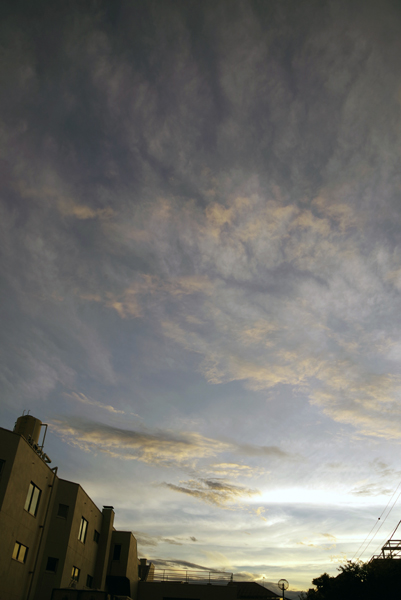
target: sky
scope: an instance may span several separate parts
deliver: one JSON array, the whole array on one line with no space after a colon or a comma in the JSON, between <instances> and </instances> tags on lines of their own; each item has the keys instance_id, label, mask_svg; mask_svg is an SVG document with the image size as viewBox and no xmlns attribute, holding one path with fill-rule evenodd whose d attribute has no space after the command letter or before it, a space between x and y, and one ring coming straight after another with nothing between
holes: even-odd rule
<instances>
[{"instance_id":1,"label":"sky","mask_svg":"<svg viewBox=\"0 0 401 600\"><path fill-rule=\"evenodd\" d=\"M401 79L401 7L397 1L343 0L104 0L57 2L2 2L0 24L0 136L1 426L11 428L24 409L50 425L44 448L62 477L79 482L99 506L114 505L117 528L134 531L140 554L164 568L192 566L233 572L235 577L269 583L287 578L290 592L309 589L312 579L354 557L371 558L401 519L400 485L401 383Z\"/></svg>"}]
</instances>

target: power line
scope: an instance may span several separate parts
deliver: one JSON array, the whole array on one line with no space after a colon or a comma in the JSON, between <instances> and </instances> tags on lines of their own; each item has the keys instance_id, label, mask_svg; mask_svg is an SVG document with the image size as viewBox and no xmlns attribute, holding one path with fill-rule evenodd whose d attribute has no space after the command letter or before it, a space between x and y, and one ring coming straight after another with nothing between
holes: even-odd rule
<instances>
[{"instance_id":1,"label":"power line","mask_svg":"<svg viewBox=\"0 0 401 600\"><path fill-rule=\"evenodd\" d=\"M390 536L386 536L385 540L390 541L393 537L398 528L401 523L401 521L400 521L392 532ZM376 549L373 554L371 558L372 561L372 559L376 554L377 550L380 550L378 549L383 548L383 545L381 543Z\"/></svg>"},{"instance_id":2,"label":"power line","mask_svg":"<svg viewBox=\"0 0 401 600\"><path fill-rule=\"evenodd\" d=\"M377 534L380 529L391 512L391 511L401 495L401 491L400 491L390 510L384 520L382 524L377 531L375 535L372 539L371 541L373 541L374 538ZM374 556L378 549L379 549L383 546L382 545L381 543L376 549L373 554ZM392 535L394 534L395 530L394 531ZM396 530L398 526L399 525L397 525ZM387 537L386 539L388 539Z\"/></svg>"},{"instance_id":3,"label":"power line","mask_svg":"<svg viewBox=\"0 0 401 600\"><path fill-rule=\"evenodd\" d=\"M386 506L377 520L356 552L352 558L354 561L355 556L359 553L360 549L364 546L367 540L381 519L383 515L386 511L390 503L394 497L401 485L401 480L400 482L390 498ZM365 552L376 536L387 519L393 508L396 503L401 495L401 490L397 497L386 516L375 533L371 539L359 554L358 560L364 552Z\"/></svg>"}]
</instances>

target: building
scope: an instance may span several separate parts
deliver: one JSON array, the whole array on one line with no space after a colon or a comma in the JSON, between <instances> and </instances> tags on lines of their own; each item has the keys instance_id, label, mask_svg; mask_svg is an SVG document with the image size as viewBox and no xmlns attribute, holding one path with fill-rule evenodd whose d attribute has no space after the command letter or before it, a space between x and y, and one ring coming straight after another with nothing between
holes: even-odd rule
<instances>
[{"instance_id":1,"label":"building","mask_svg":"<svg viewBox=\"0 0 401 600\"><path fill-rule=\"evenodd\" d=\"M154 566L145 559L138 559L136 539L131 532L114 530L114 508L106 505L100 510L79 484L59 478L57 467L50 468L50 458L43 452L47 426L29 414L18 418L13 431L0 428L0 529L1 533L0 558L0 600L110 600L114 598L138 600L194 599L229 600L246 597L278 597L274 593L261 588L259 596L248 596L249 586L241 587L232 581L214 582L208 581L192 583L182 578L166 581L154 581ZM43 440L38 442L43 429Z\"/></svg>"},{"instance_id":2,"label":"building","mask_svg":"<svg viewBox=\"0 0 401 600\"><path fill-rule=\"evenodd\" d=\"M30 414L19 418L13 431L0 428L0 530L2 534L2 542L0 550L0 600L50 600L53 589L100 590L136 599L140 569L150 579L153 567L144 568L138 560L136 540L131 532L117 531L113 527L114 511L112 506L104 506L101 512L79 484L58 478L57 468L50 468L50 460L39 443L40 433L44 425Z\"/></svg>"}]
</instances>

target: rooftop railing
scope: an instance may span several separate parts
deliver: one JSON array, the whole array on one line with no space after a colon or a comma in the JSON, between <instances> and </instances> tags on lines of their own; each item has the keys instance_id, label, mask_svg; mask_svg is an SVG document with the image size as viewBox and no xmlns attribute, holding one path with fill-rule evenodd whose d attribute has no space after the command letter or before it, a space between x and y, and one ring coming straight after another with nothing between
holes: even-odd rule
<instances>
[{"instance_id":1,"label":"rooftop railing","mask_svg":"<svg viewBox=\"0 0 401 600\"><path fill-rule=\"evenodd\" d=\"M180 570L157 569L156 567L153 577L153 581L158 582L162 581L203 584L226 585L231 581L233 581L233 574L223 571L214 571L196 570L184 569Z\"/></svg>"}]
</instances>

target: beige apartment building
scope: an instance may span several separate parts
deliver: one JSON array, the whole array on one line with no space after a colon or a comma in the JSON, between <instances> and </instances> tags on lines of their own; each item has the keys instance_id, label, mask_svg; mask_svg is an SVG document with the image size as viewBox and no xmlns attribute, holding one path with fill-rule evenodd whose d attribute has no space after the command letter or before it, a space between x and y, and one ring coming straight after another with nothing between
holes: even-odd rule
<instances>
[{"instance_id":1,"label":"beige apartment building","mask_svg":"<svg viewBox=\"0 0 401 600\"><path fill-rule=\"evenodd\" d=\"M131 532L117 531L113 528L114 511L112 506L105 506L101 512L79 484L61 479L57 474L57 468L50 468L50 459L43 451L43 445L38 445L42 423L29 414L19 418L13 432L0 427L0 529L1 535L0 556L0 600L51 600L53 589L88 590L100 590L136 599L141 562L138 561L136 540ZM152 573L152 567L144 569L142 560L142 572L147 574L147 579Z\"/></svg>"},{"instance_id":2,"label":"beige apartment building","mask_svg":"<svg viewBox=\"0 0 401 600\"><path fill-rule=\"evenodd\" d=\"M154 566L145 559L138 559L136 539L131 532L114 530L114 508L106 505L100 510L78 483L67 481L58 477L57 468L50 468L50 461L43 448L47 426L29 414L18 418L13 431L0 428L0 600L224 600L235 600L239 598L277 598L277 594L255 583L238 584L227 580L219 585L206 581L194 583L185 579L154 580ZM39 441L43 429L43 440Z\"/></svg>"}]
</instances>

